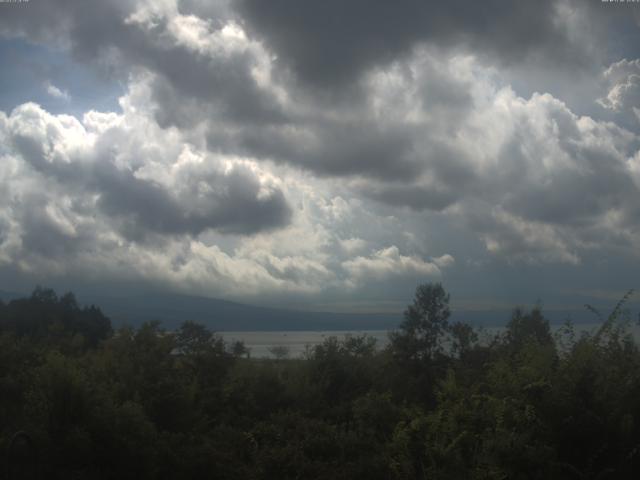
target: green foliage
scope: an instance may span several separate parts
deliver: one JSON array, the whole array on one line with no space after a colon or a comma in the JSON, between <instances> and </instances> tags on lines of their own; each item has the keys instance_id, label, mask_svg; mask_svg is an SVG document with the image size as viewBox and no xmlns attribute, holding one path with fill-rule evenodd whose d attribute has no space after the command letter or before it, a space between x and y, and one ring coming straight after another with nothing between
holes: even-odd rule
<instances>
[{"instance_id":1,"label":"green foliage","mask_svg":"<svg viewBox=\"0 0 640 480\"><path fill-rule=\"evenodd\" d=\"M112 332L110 320L103 315L99 308L92 306L80 308L73 294L68 293L59 298L53 290L36 287L30 298L14 300L7 305L0 308L0 332L10 332L19 337L26 337L35 342L55 341L58 347L73 349L93 347L110 336Z\"/></svg>"},{"instance_id":2,"label":"green foliage","mask_svg":"<svg viewBox=\"0 0 640 480\"><path fill-rule=\"evenodd\" d=\"M443 347L442 342L443 338L450 330L448 320L450 316L449 297L440 283L428 283L417 287L414 300L404 313L404 321L400 324L400 332L392 332L391 337L393 351L401 361L408 362L432 359L442 353Z\"/></svg>"},{"instance_id":3,"label":"green foliage","mask_svg":"<svg viewBox=\"0 0 640 480\"><path fill-rule=\"evenodd\" d=\"M512 316L507 325L505 339L506 342L511 349L517 350L530 343L536 343L542 345L551 345L553 340L548 320L545 319L540 306L536 306L530 313L520 308L516 308L513 312Z\"/></svg>"},{"instance_id":4,"label":"green foliage","mask_svg":"<svg viewBox=\"0 0 640 480\"><path fill-rule=\"evenodd\" d=\"M402 368L394 374L397 384L393 389L402 391L404 399L432 406L435 401L435 387L446 371L451 360L447 351L446 344L451 342L452 327L449 323L450 312L449 303L450 297L440 283L428 283L417 286L413 303L409 305L404 313L404 319L398 330L389 333L390 343L389 350L396 364ZM461 325L455 325L453 345L458 354L463 354L462 350L470 348L473 341L473 335Z\"/></svg>"},{"instance_id":5,"label":"green foliage","mask_svg":"<svg viewBox=\"0 0 640 480\"><path fill-rule=\"evenodd\" d=\"M439 283L420 286L399 330L392 334L390 348L377 351L374 338L363 336L330 337L308 351L305 358L248 359L243 344L229 344L202 325L186 321L176 332L167 332L156 322L109 332L98 309L80 309L71 293L58 298L51 290L37 289L31 297L0 306L0 450L6 452L16 431L25 431L37 452L37 468L43 478L134 478L138 480L172 478L257 479L449 479L453 478L494 479L634 478L640 468L640 351L629 330L631 316L623 309L625 296L596 331L577 337L570 322L554 336L540 308L514 311L504 333L491 342L479 342L476 330L463 323L449 324L449 297Z\"/></svg>"},{"instance_id":6,"label":"green foliage","mask_svg":"<svg viewBox=\"0 0 640 480\"><path fill-rule=\"evenodd\" d=\"M280 360L288 358L290 354L290 348L284 345L276 345L269 348L269 353L275 358Z\"/></svg>"}]
</instances>

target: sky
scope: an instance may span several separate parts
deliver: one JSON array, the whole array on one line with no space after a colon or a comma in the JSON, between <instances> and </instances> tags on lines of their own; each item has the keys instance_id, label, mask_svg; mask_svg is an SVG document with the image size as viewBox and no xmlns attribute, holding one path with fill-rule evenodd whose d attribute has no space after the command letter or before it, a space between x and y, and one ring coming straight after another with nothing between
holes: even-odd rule
<instances>
[{"instance_id":1,"label":"sky","mask_svg":"<svg viewBox=\"0 0 640 480\"><path fill-rule=\"evenodd\" d=\"M29 291L36 283L60 289L118 295L163 291L289 308L350 312L394 312L406 305L419 282L442 282L459 310L492 310L541 301L547 308L574 309L586 303L614 304L628 289L637 288L640 263L640 2L605 2L600 0L476 1L219 0L33 0L0 3L0 290Z\"/></svg>"}]
</instances>

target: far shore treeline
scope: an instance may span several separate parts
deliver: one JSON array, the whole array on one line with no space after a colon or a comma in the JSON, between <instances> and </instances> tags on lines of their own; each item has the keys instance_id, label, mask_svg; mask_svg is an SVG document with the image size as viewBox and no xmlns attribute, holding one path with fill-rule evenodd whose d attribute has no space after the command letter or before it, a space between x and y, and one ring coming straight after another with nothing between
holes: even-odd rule
<instances>
[{"instance_id":1,"label":"far shore treeline","mask_svg":"<svg viewBox=\"0 0 640 480\"><path fill-rule=\"evenodd\" d=\"M631 479L640 471L640 350L630 331L634 317L624 308L631 291L607 315L589 307L601 325L594 331L577 334L570 322L553 334L541 308L515 308L505 329L483 342L470 324L450 321L449 295L438 282L419 285L398 329L389 332L389 346L376 349L375 338L364 336L327 337L322 344L310 347L302 358L288 359L285 351L275 351L273 359L250 359L243 342L229 342L200 323L188 322L169 332L158 322L116 329L97 306L81 307L72 293L58 296L53 290L37 287L30 297L0 303L0 479L131 479L525 479Z\"/></svg>"}]
</instances>

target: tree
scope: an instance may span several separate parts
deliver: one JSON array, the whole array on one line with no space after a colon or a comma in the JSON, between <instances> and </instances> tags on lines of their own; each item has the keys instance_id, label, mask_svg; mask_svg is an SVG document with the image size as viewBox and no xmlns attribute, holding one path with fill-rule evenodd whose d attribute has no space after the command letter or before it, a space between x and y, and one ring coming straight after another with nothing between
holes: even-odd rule
<instances>
[{"instance_id":1,"label":"tree","mask_svg":"<svg viewBox=\"0 0 640 480\"><path fill-rule=\"evenodd\" d=\"M450 316L449 301L450 297L440 283L428 283L417 286L413 303L404 311L404 319L400 326L400 331L391 332L390 336L392 349L395 356L401 360L410 361L432 359L442 353L442 339L451 330L448 321Z\"/></svg>"},{"instance_id":2,"label":"tree","mask_svg":"<svg viewBox=\"0 0 640 480\"><path fill-rule=\"evenodd\" d=\"M461 322L456 322L451 326L452 346L452 350L454 354L461 358L468 354L477 343L478 339L478 335L471 325Z\"/></svg>"},{"instance_id":3,"label":"tree","mask_svg":"<svg viewBox=\"0 0 640 480\"><path fill-rule=\"evenodd\" d=\"M535 306L531 312L527 312L521 308L517 308L513 311L512 316L507 325L506 334L507 343L516 350L528 343L534 342L540 345L549 345L553 344L553 338L550 330L549 321L544 317L540 306Z\"/></svg>"},{"instance_id":4,"label":"tree","mask_svg":"<svg viewBox=\"0 0 640 480\"><path fill-rule=\"evenodd\" d=\"M245 345L244 341L240 340L236 340L231 343L230 350L233 357L238 358L245 356L249 359L250 353L250 349Z\"/></svg>"},{"instance_id":5,"label":"tree","mask_svg":"<svg viewBox=\"0 0 640 480\"><path fill-rule=\"evenodd\" d=\"M31 297L12 300L9 304L0 310L0 330L10 331L20 337L28 337L34 340L44 340L56 342L60 344L78 341L82 348L90 347L94 348L102 341L110 337L112 333L111 321L96 306L92 306L80 308L73 293L67 293L60 297L51 289L36 287Z\"/></svg>"},{"instance_id":6,"label":"tree","mask_svg":"<svg viewBox=\"0 0 640 480\"><path fill-rule=\"evenodd\" d=\"M213 345L214 337L212 333L204 325L191 321L184 321L178 330L175 337L177 349L179 353L190 356L195 356L202 355L210 351Z\"/></svg>"},{"instance_id":7,"label":"tree","mask_svg":"<svg viewBox=\"0 0 640 480\"><path fill-rule=\"evenodd\" d=\"M276 345L269 347L268 351L275 359L280 360L288 358L290 354L290 349L288 346L282 345Z\"/></svg>"}]
</instances>

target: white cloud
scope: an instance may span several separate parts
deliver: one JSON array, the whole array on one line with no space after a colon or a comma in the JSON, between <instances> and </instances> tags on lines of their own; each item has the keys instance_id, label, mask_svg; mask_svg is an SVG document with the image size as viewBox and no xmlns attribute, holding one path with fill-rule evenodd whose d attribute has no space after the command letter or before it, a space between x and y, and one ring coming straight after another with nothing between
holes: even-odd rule
<instances>
[{"instance_id":1,"label":"white cloud","mask_svg":"<svg viewBox=\"0 0 640 480\"><path fill-rule=\"evenodd\" d=\"M563 238L562 231L558 229L540 222L528 221L508 213L501 208L495 208L492 212L492 217L495 222L483 237L487 250L495 255L502 256L513 261L523 261L527 263L536 263L541 262L578 264L580 260L577 254L571 251L571 247L576 247L575 243Z\"/></svg>"},{"instance_id":2,"label":"white cloud","mask_svg":"<svg viewBox=\"0 0 640 480\"><path fill-rule=\"evenodd\" d=\"M349 238L345 239L338 240L342 249L348 254L358 253L367 247L367 242L360 238Z\"/></svg>"},{"instance_id":3,"label":"white cloud","mask_svg":"<svg viewBox=\"0 0 640 480\"><path fill-rule=\"evenodd\" d=\"M43 42L55 38L77 58L129 82L127 94L120 99L121 113L89 111L81 118L50 113L30 102L0 116L0 262L28 272L107 272L114 277L132 276L211 294L278 292L307 295L405 278L438 278L443 269L483 263L483 259L464 259L464 246L482 244L486 255L512 263L580 265L591 251L622 251L638 256L640 232L640 140L637 131L640 102L640 60L615 61L602 75L605 91L598 108L595 97L584 99L605 118L580 114L557 96L542 92L524 94L505 79L499 62L464 42L455 49L425 40L382 62L372 57L352 71L352 64L332 64L349 75L334 80L345 88L324 90L296 76L297 63L283 63L282 53L227 6L184 5L170 1L97 2L62 11L39 2L40 16L0 22L0 30ZM560 25L573 22L575 32L589 17L588 12L574 17L568 3L555 9L563 13L551 30L564 38ZM48 82L45 89L52 97L69 100L68 93ZM494 54L510 54L510 45L490 43ZM287 53L312 70L296 49ZM80 17L90 8L99 12L85 19ZM510 10L520 20L530 16Z\"/></svg>"},{"instance_id":4,"label":"white cloud","mask_svg":"<svg viewBox=\"0 0 640 480\"><path fill-rule=\"evenodd\" d=\"M418 257L402 255L397 246L392 246L379 250L367 257L361 256L342 262L342 268L349 273L349 279L355 285L372 280L379 281L394 277L409 275L416 275L430 279L439 276L441 272L439 266L434 262L427 262Z\"/></svg>"},{"instance_id":5,"label":"white cloud","mask_svg":"<svg viewBox=\"0 0 640 480\"><path fill-rule=\"evenodd\" d=\"M441 269L449 267L455 264L455 260L453 256L449 254L444 254L444 255L437 257L432 258L432 262L436 265Z\"/></svg>"},{"instance_id":6,"label":"white cloud","mask_svg":"<svg viewBox=\"0 0 640 480\"><path fill-rule=\"evenodd\" d=\"M610 65L603 75L607 90L607 95L597 101L601 105L621 116L621 120L629 126L637 128L640 123L640 59L630 60L624 59Z\"/></svg>"},{"instance_id":7,"label":"white cloud","mask_svg":"<svg viewBox=\"0 0 640 480\"><path fill-rule=\"evenodd\" d=\"M398 181L391 179L327 180L250 156L212 153L205 148L204 131L159 127L155 117L158 99L153 96L153 72L132 78L129 93L121 99L122 113L88 111L81 121L69 116L51 115L34 104L23 105L0 121L12 170L3 170L10 196L21 201L4 211L2 258L26 271L81 271L89 264L117 276L132 272L151 282L162 278L179 288L186 285L203 293L218 292L225 295L273 292L320 294L330 288L366 288L367 284L395 278L439 278L442 269L456 265L451 253L429 258L417 239L426 228L400 216L376 214L362 192L373 185L384 190ZM413 195L428 195L436 187L451 192L451 204L443 210L442 218L461 224L483 242L488 252L511 262L580 264L582 252L605 246L604 231L616 225L620 242L636 245L625 202L639 192L631 179L637 177L637 153L632 150L634 134L613 125L573 114L561 101L549 95L536 95L524 100L507 87L499 88L474 59L467 57L444 61L423 52L414 65L417 77L391 80L415 111L402 120L403 103L393 100L394 87L371 91L375 107L381 109L380 121L410 122L432 130L411 140L425 147L424 156L415 159L424 171L411 182L415 191L398 185L397 201L381 195L381 203L402 206ZM217 244L230 242L211 232L237 221L210 209L235 187L248 190L257 203L279 191L294 208L290 224L245 237L241 227L225 251ZM429 108L432 94L416 91L426 70L441 60L470 91L459 97L464 113L435 124ZM450 156L445 164L432 154L429 141ZM65 245L53 248L37 239L46 237ZM250 208L242 207L240 221L251 221ZM601 190L591 200L583 195L592 188ZM404 232L402 251L393 231ZM102 250L89 261L87 251ZM21 207L28 197L30 213ZM413 95L426 100L421 108ZM35 191L46 191L48 195L34 196ZM151 194L148 204L141 195Z\"/></svg>"},{"instance_id":8,"label":"white cloud","mask_svg":"<svg viewBox=\"0 0 640 480\"><path fill-rule=\"evenodd\" d=\"M129 94L121 99L122 113L88 111L81 120L65 115L53 115L34 103L21 105L8 116L0 114L0 136L5 137L0 194L6 201L0 209L0 262L27 275L94 278L97 271L106 279L170 285L177 290L231 297L263 295L318 295L332 288L366 288L367 284L390 275L437 275L438 267L413 255L400 255L397 247L384 248L368 258L353 256L381 241L377 232L387 232L393 219L376 218L359 199L337 193L334 182L313 178L291 169L275 168L252 159L213 154L187 142L179 129L162 130L153 119L153 106L143 78L132 81ZM184 222L199 218L212 218L208 213L216 204L219 193L233 200L233 188L247 190L258 199L280 191L296 209L289 225L248 235L223 233L217 232L215 223L208 229L192 228ZM251 205L238 206L237 199L229 203L230 209L239 209L243 221L250 221ZM225 251L218 244L230 244Z\"/></svg>"},{"instance_id":9,"label":"white cloud","mask_svg":"<svg viewBox=\"0 0 640 480\"><path fill-rule=\"evenodd\" d=\"M50 83L46 83L46 90L49 95L57 99L60 99L65 101L69 101L71 97L70 96L67 90L63 90Z\"/></svg>"}]
</instances>

